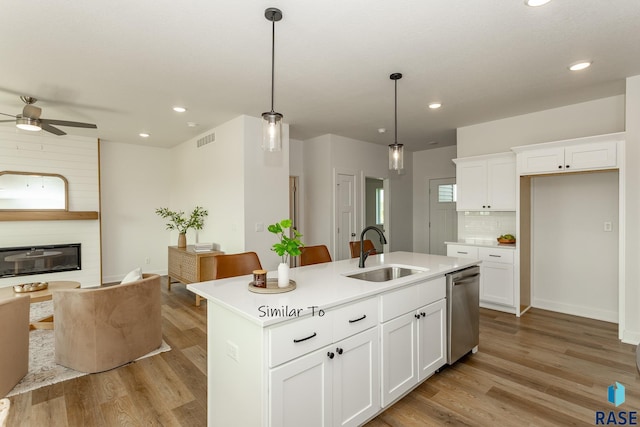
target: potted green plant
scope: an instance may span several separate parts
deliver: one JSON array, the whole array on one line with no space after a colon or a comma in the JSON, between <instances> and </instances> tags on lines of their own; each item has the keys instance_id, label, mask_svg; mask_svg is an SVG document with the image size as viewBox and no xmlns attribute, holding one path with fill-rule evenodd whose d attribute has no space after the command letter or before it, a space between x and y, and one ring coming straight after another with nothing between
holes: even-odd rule
<instances>
[{"instance_id":1,"label":"potted green plant","mask_svg":"<svg viewBox=\"0 0 640 427\"><path fill-rule=\"evenodd\" d=\"M287 287L289 284L289 271L288 256L297 256L301 254L300 248L304 246L300 239L303 236L294 228L292 228L292 221L289 219L285 219L279 222L268 226L268 231L276 235L279 240L279 242L272 245L272 251L276 252L281 258L281 262L278 267L278 287Z\"/></svg>"},{"instance_id":2,"label":"potted green plant","mask_svg":"<svg viewBox=\"0 0 640 427\"><path fill-rule=\"evenodd\" d=\"M186 233L188 229L202 230L204 224L204 220L208 215L208 210L196 205L188 218L185 215L184 211L172 211L167 208L157 208L155 212L163 218L169 220L166 225L166 229L171 230L177 230L179 234L178 243L178 247L182 248L186 247Z\"/></svg>"}]
</instances>

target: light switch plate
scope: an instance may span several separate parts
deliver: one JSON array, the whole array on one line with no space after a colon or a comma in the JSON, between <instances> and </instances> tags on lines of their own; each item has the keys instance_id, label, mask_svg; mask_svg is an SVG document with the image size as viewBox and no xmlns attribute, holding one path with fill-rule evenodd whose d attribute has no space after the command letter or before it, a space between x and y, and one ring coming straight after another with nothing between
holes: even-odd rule
<instances>
[{"instance_id":1,"label":"light switch plate","mask_svg":"<svg viewBox=\"0 0 640 427\"><path fill-rule=\"evenodd\" d=\"M607 221L605 222L604 223L604 231L607 232L612 232L612 222Z\"/></svg>"}]
</instances>

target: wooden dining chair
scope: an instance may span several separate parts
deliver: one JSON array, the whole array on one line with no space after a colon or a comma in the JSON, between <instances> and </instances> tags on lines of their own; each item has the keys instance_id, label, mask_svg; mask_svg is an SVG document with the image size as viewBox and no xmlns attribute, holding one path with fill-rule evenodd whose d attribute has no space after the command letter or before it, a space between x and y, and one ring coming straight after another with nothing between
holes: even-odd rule
<instances>
[{"instance_id":1,"label":"wooden dining chair","mask_svg":"<svg viewBox=\"0 0 640 427\"><path fill-rule=\"evenodd\" d=\"M349 243L351 258L360 258L360 241L351 241ZM371 240L367 239L368 240L364 240L364 252L369 251L369 255L373 255L377 254L375 247Z\"/></svg>"},{"instance_id":2,"label":"wooden dining chair","mask_svg":"<svg viewBox=\"0 0 640 427\"><path fill-rule=\"evenodd\" d=\"M255 270L261 270L262 268L258 255L254 252L243 252L245 253L217 255L215 258L214 279L220 279L251 274Z\"/></svg>"},{"instance_id":3,"label":"wooden dining chair","mask_svg":"<svg viewBox=\"0 0 640 427\"><path fill-rule=\"evenodd\" d=\"M332 261L331 256L328 249L325 245L318 245L314 246L305 246L301 248L300 262L302 266L324 263Z\"/></svg>"}]
</instances>

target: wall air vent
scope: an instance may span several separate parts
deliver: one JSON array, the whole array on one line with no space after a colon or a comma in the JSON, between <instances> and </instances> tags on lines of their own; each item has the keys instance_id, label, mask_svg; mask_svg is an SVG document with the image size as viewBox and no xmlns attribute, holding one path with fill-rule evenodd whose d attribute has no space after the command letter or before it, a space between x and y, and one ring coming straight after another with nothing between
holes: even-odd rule
<instances>
[{"instance_id":1,"label":"wall air vent","mask_svg":"<svg viewBox=\"0 0 640 427\"><path fill-rule=\"evenodd\" d=\"M197 140L197 148L199 148L215 141L215 133L211 133L211 134L205 136Z\"/></svg>"}]
</instances>

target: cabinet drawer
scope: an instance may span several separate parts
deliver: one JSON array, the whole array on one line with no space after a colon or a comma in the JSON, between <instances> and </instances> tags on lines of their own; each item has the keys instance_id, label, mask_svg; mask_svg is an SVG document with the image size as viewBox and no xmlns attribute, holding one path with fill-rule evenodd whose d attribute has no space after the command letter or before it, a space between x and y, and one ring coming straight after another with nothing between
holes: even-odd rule
<instances>
[{"instance_id":1,"label":"cabinet drawer","mask_svg":"<svg viewBox=\"0 0 640 427\"><path fill-rule=\"evenodd\" d=\"M273 367L299 356L307 353L329 344L333 342L332 337L333 324L331 311L325 312L324 316L319 316L317 309L315 315L298 320L289 322L284 325L274 327L269 330L269 366Z\"/></svg>"},{"instance_id":2,"label":"cabinet drawer","mask_svg":"<svg viewBox=\"0 0 640 427\"><path fill-rule=\"evenodd\" d=\"M466 258L478 259L478 247L459 245L447 245L447 256L453 257Z\"/></svg>"},{"instance_id":3,"label":"cabinet drawer","mask_svg":"<svg viewBox=\"0 0 640 427\"><path fill-rule=\"evenodd\" d=\"M419 288L419 296L418 300L421 306L428 305L433 303L446 297L446 279L443 275L443 277L437 278L421 284Z\"/></svg>"},{"instance_id":4,"label":"cabinet drawer","mask_svg":"<svg viewBox=\"0 0 640 427\"><path fill-rule=\"evenodd\" d=\"M332 312L333 318L333 341L336 342L342 339L360 332L377 325L378 321L378 298L374 297L338 308Z\"/></svg>"},{"instance_id":5,"label":"cabinet drawer","mask_svg":"<svg viewBox=\"0 0 640 427\"><path fill-rule=\"evenodd\" d=\"M491 248L479 248L479 259L486 261L500 263L514 264L514 250L509 249Z\"/></svg>"},{"instance_id":6,"label":"cabinet drawer","mask_svg":"<svg viewBox=\"0 0 640 427\"><path fill-rule=\"evenodd\" d=\"M381 322L385 322L389 320L409 312L418 308L421 304L419 301L419 290L417 285L413 285L398 290L387 293L381 295L380 299L381 309Z\"/></svg>"}]
</instances>

